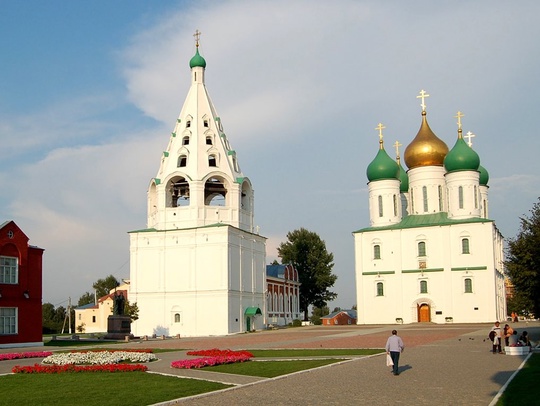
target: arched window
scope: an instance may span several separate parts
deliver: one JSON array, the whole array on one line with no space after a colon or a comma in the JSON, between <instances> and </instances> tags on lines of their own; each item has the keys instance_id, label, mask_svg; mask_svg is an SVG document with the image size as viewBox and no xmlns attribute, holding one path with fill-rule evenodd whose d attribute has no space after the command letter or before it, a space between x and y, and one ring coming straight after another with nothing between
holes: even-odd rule
<instances>
[{"instance_id":1,"label":"arched window","mask_svg":"<svg viewBox=\"0 0 540 406\"><path fill-rule=\"evenodd\" d=\"M373 248L373 255L374 259L381 259L381 256L380 245L374 245Z\"/></svg>"},{"instance_id":2,"label":"arched window","mask_svg":"<svg viewBox=\"0 0 540 406\"><path fill-rule=\"evenodd\" d=\"M428 293L427 281L423 280L421 281L420 282L420 293Z\"/></svg>"},{"instance_id":3,"label":"arched window","mask_svg":"<svg viewBox=\"0 0 540 406\"><path fill-rule=\"evenodd\" d=\"M461 242L462 242L462 254L470 254L469 243L469 239L467 238L463 238Z\"/></svg>"},{"instance_id":4,"label":"arched window","mask_svg":"<svg viewBox=\"0 0 540 406\"><path fill-rule=\"evenodd\" d=\"M379 217L383 217L383 199L381 195L379 195L378 198L378 203Z\"/></svg>"},{"instance_id":5,"label":"arched window","mask_svg":"<svg viewBox=\"0 0 540 406\"><path fill-rule=\"evenodd\" d=\"M189 145L189 136L184 136L186 137L183 137L182 141L182 145Z\"/></svg>"},{"instance_id":6,"label":"arched window","mask_svg":"<svg viewBox=\"0 0 540 406\"><path fill-rule=\"evenodd\" d=\"M187 156L185 155L180 155L178 159L177 167L186 167L187 163Z\"/></svg>"},{"instance_id":7,"label":"arched window","mask_svg":"<svg viewBox=\"0 0 540 406\"><path fill-rule=\"evenodd\" d=\"M463 186L459 186L458 191L459 205L459 209L463 209L464 207Z\"/></svg>"},{"instance_id":8,"label":"arched window","mask_svg":"<svg viewBox=\"0 0 540 406\"><path fill-rule=\"evenodd\" d=\"M213 145L212 138L211 136L207 136L206 139L206 145Z\"/></svg>"},{"instance_id":9,"label":"arched window","mask_svg":"<svg viewBox=\"0 0 540 406\"><path fill-rule=\"evenodd\" d=\"M384 286L382 282L378 282L376 285L377 291L377 296L384 296Z\"/></svg>"},{"instance_id":10,"label":"arched window","mask_svg":"<svg viewBox=\"0 0 540 406\"><path fill-rule=\"evenodd\" d=\"M423 241L422 241L418 243L418 256L422 257L426 256L426 243Z\"/></svg>"},{"instance_id":11,"label":"arched window","mask_svg":"<svg viewBox=\"0 0 540 406\"><path fill-rule=\"evenodd\" d=\"M180 315L179 313L175 313L174 318L174 322L176 323L180 323Z\"/></svg>"},{"instance_id":12,"label":"arched window","mask_svg":"<svg viewBox=\"0 0 540 406\"><path fill-rule=\"evenodd\" d=\"M472 287L472 280L471 278L467 278L465 279L464 280L464 292L467 293L471 293L473 292Z\"/></svg>"},{"instance_id":13,"label":"arched window","mask_svg":"<svg viewBox=\"0 0 540 406\"><path fill-rule=\"evenodd\" d=\"M424 212L428 212L428 198L427 187L425 186L422 187L423 199L423 206Z\"/></svg>"},{"instance_id":14,"label":"arched window","mask_svg":"<svg viewBox=\"0 0 540 406\"><path fill-rule=\"evenodd\" d=\"M210 155L208 158L208 163L209 167L216 167L217 165L216 160L216 156L214 155Z\"/></svg>"}]
</instances>

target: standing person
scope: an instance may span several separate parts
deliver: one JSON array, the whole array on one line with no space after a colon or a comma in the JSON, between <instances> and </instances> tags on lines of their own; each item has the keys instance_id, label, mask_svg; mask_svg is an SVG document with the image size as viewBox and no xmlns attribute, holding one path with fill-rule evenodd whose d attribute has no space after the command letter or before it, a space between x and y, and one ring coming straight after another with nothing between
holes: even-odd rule
<instances>
[{"instance_id":1,"label":"standing person","mask_svg":"<svg viewBox=\"0 0 540 406\"><path fill-rule=\"evenodd\" d=\"M505 342L505 346L509 346L510 345L510 341L509 343L511 337L514 333L514 330L507 324L505 324L505 326L503 330L503 335Z\"/></svg>"},{"instance_id":2,"label":"standing person","mask_svg":"<svg viewBox=\"0 0 540 406\"><path fill-rule=\"evenodd\" d=\"M395 376L399 375L399 365L398 367L400 355L404 349L404 344L401 338L397 334L397 330L392 330L392 335L388 339L386 345L386 351L391 357L394 364L392 372Z\"/></svg>"},{"instance_id":3,"label":"standing person","mask_svg":"<svg viewBox=\"0 0 540 406\"><path fill-rule=\"evenodd\" d=\"M496 321L494 326L492 327L491 332L494 332L493 343L493 354L497 353L502 354L501 343L503 337L502 332L499 321Z\"/></svg>"}]
</instances>

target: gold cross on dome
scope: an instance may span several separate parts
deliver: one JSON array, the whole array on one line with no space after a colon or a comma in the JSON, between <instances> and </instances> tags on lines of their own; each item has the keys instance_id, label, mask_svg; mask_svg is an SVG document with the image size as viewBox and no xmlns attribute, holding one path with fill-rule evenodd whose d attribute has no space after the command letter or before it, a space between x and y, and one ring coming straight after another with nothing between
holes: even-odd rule
<instances>
[{"instance_id":1,"label":"gold cross on dome","mask_svg":"<svg viewBox=\"0 0 540 406\"><path fill-rule=\"evenodd\" d=\"M196 47L199 47L199 41L201 33L198 29L194 32L196 33L193 35L195 39L196 45Z\"/></svg>"},{"instance_id":2,"label":"gold cross on dome","mask_svg":"<svg viewBox=\"0 0 540 406\"><path fill-rule=\"evenodd\" d=\"M379 136L381 142L383 140L383 136L382 131L385 127L382 123L379 123L377 127L375 129L379 131Z\"/></svg>"},{"instance_id":3,"label":"gold cross on dome","mask_svg":"<svg viewBox=\"0 0 540 406\"><path fill-rule=\"evenodd\" d=\"M465 138L467 139L467 143L469 147L472 147L472 143L471 139L476 136L470 131L469 130L466 134Z\"/></svg>"},{"instance_id":4,"label":"gold cross on dome","mask_svg":"<svg viewBox=\"0 0 540 406\"><path fill-rule=\"evenodd\" d=\"M398 157L400 156L399 154L399 147L403 145L397 141L392 145L395 147L396 153L396 157L400 158Z\"/></svg>"},{"instance_id":5,"label":"gold cross on dome","mask_svg":"<svg viewBox=\"0 0 540 406\"><path fill-rule=\"evenodd\" d=\"M462 128L461 118L465 116L464 115L461 111L458 111L456 116L453 116L459 120L457 122L458 126L458 130L461 130Z\"/></svg>"},{"instance_id":6,"label":"gold cross on dome","mask_svg":"<svg viewBox=\"0 0 540 406\"><path fill-rule=\"evenodd\" d=\"M428 94L423 90L422 89L419 93L421 94L418 96L416 96L416 98L420 98L422 101L421 105L422 109L422 111L425 111L426 107L425 100L425 98L429 97L431 95Z\"/></svg>"}]
</instances>

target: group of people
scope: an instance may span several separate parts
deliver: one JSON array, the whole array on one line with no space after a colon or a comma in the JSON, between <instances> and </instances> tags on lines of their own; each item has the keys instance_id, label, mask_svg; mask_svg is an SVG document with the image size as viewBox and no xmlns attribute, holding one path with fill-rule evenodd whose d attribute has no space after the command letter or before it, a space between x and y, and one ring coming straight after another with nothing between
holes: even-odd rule
<instances>
[{"instance_id":1,"label":"group of people","mask_svg":"<svg viewBox=\"0 0 540 406\"><path fill-rule=\"evenodd\" d=\"M495 324L491 330L489 336L492 342L493 348L493 354L503 354L502 347L502 343L504 339L505 346L511 346L517 344L530 347L531 343L529 339L527 331L523 331L518 339L518 332L511 327L507 324L505 324L504 328L500 328L500 322L496 320Z\"/></svg>"}]
</instances>

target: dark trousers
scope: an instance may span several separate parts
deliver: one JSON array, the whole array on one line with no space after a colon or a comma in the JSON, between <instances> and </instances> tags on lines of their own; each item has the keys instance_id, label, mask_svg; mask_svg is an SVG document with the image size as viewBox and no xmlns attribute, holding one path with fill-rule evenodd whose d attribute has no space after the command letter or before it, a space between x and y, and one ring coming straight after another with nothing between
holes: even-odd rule
<instances>
[{"instance_id":1,"label":"dark trousers","mask_svg":"<svg viewBox=\"0 0 540 406\"><path fill-rule=\"evenodd\" d=\"M394 363L392 372L395 374L398 374L398 368L399 370L398 363L399 365L400 352L398 352L390 351L390 355L393 362Z\"/></svg>"},{"instance_id":2,"label":"dark trousers","mask_svg":"<svg viewBox=\"0 0 540 406\"><path fill-rule=\"evenodd\" d=\"M493 345L493 352L494 354L498 352L502 352L500 341L500 337L499 339L496 338Z\"/></svg>"}]
</instances>

